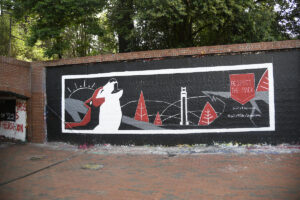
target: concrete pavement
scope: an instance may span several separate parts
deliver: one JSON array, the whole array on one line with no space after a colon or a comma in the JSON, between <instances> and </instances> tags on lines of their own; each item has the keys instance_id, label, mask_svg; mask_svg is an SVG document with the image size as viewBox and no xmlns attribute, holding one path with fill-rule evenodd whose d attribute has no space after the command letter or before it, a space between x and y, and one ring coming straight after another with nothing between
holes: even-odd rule
<instances>
[{"instance_id":1,"label":"concrete pavement","mask_svg":"<svg viewBox=\"0 0 300 200\"><path fill-rule=\"evenodd\" d=\"M0 143L0 199L25 200L38 199L63 200L95 199L138 200L142 199L167 200L198 199L300 199L300 146L285 145L281 146L254 146L238 147L232 146L226 147L187 146L169 147L137 147L101 145L88 148L84 146L79 147L60 143L54 143L40 145L32 144L22 144Z\"/></svg>"}]
</instances>

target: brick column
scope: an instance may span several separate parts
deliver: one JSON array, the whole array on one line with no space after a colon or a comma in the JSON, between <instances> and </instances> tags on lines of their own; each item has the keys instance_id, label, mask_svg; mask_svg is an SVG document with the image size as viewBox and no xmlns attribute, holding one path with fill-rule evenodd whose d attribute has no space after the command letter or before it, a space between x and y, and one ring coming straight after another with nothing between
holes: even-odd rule
<instances>
[{"instance_id":1,"label":"brick column","mask_svg":"<svg viewBox=\"0 0 300 200\"><path fill-rule=\"evenodd\" d=\"M45 119L46 121L45 110L45 69L44 67L34 63L31 64L32 69L31 82L32 87L32 91L31 98L29 102L31 109L31 118L30 116L31 122L31 142L40 143L45 142L46 140L46 126Z\"/></svg>"}]
</instances>

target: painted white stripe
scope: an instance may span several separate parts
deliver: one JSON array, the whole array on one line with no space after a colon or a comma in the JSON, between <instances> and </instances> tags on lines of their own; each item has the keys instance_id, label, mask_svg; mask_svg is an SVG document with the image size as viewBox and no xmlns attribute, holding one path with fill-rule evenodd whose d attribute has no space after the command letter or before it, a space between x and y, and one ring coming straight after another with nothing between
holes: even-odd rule
<instances>
[{"instance_id":1,"label":"painted white stripe","mask_svg":"<svg viewBox=\"0 0 300 200\"><path fill-rule=\"evenodd\" d=\"M173 130L169 129L163 130L117 130L119 131L113 133L111 132L104 132L98 133L92 131L94 130L65 130L64 133L77 133L96 134L181 134L200 133L217 133L236 132L243 132L262 131L272 131L276 130L271 127L261 127L257 128L232 128L212 129L189 129ZM194 126L197 127L199 126Z\"/></svg>"},{"instance_id":2,"label":"painted white stripe","mask_svg":"<svg viewBox=\"0 0 300 200\"><path fill-rule=\"evenodd\" d=\"M265 86L260 85L261 88L268 89L268 87L263 87Z\"/></svg>"},{"instance_id":3,"label":"painted white stripe","mask_svg":"<svg viewBox=\"0 0 300 200\"><path fill-rule=\"evenodd\" d=\"M271 131L274 131L275 129L275 110L274 93L274 82L273 71L273 67L272 63L269 63L268 66L268 70L269 88L269 107L270 127Z\"/></svg>"},{"instance_id":4,"label":"painted white stripe","mask_svg":"<svg viewBox=\"0 0 300 200\"><path fill-rule=\"evenodd\" d=\"M134 71L115 72L105 73L94 74L74 75L66 75L62 76L62 79L68 79L89 78L93 78L110 77L131 76L153 75L170 74L180 74L184 73L185 74L199 72L203 72L224 71L241 70L248 69L252 69L267 68L272 63L267 63L263 64L239 65L226 66L208 67L187 68L185 68L173 69L175 68L167 69L154 70Z\"/></svg>"}]
</instances>

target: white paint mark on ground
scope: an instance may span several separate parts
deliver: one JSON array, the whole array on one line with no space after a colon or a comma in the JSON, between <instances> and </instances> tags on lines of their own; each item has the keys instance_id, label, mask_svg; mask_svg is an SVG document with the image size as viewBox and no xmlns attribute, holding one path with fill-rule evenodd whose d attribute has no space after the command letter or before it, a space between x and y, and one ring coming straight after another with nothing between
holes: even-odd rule
<instances>
[{"instance_id":1,"label":"white paint mark on ground","mask_svg":"<svg viewBox=\"0 0 300 200\"><path fill-rule=\"evenodd\" d=\"M295 145L283 144L274 146L270 145L254 145L250 144L246 145L234 145L231 143L226 144L216 144L209 146L204 144L188 145L179 145L171 147L161 146L153 146L147 145L143 146L125 145L109 145L111 144L97 145L87 147L88 149L87 153L96 154L119 154L142 155L152 154L155 155L188 155L211 154L281 154L300 153L300 145ZM50 142L52 143L38 144L31 144L31 145L48 148L56 150L78 151L82 151L82 149L79 149L77 145L71 145L66 143L58 142Z\"/></svg>"}]
</instances>

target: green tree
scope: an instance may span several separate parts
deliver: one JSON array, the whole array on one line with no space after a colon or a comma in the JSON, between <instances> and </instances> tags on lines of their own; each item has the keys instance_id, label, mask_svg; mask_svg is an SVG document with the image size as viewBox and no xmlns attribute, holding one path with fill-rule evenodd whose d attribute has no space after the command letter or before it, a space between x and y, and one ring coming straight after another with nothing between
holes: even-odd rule
<instances>
[{"instance_id":1,"label":"green tree","mask_svg":"<svg viewBox=\"0 0 300 200\"><path fill-rule=\"evenodd\" d=\"M93 50L91 54L92 55L96 55L100 53L102 54L111 53L117 53L118 51L118 41L116 32L111 25L107 16L107 12L103 12L100 18L100 25L102 29L104 31L102 36L97 36L96 39L93 44Z\"/></svg>"},{"instance_id":2,"label":"green tree","mask_svg":"<svg viewBox=\"0 0 300 200\"><path fill-rule=\"evenodd\" d=\"M276 19L279 23L278 31L285 35L289 38L300 38L300 6L299 8L300 1L298 0L282 0L280 3L275 6L275 10L277 10L277 17Z\"/></svg>"},{"instance_id":3,"label":"green tree","mask_svg":"<svg viewBox=\"0 0 300 200\"><path fill-rule=\"evenodd\" d=\"M2 15L0 17L0 50L0 55L8 55L9 47L10 27L10 19L9 15L6 15L2 13Z\"/></svg>"},{"instance_id":4,"label":"green tree","mask_svg":"<svg viewBox=\"0 0 300 200\"><path fill-rule=\"evenodd\" d=\"M84 22L79 24L73 24L70 26L66 27L62 35L64 39L67 38L67 42L68 48L64 50L63 55L65 57L78 57L90 55L95 55L109 53L116 53L117 47L117 41L113 31L108 23L108 21L105 13L100 13L97 26L94 30L87 31L88 25L84 24ZM97 34L96 29L100 29L101 35Z\"/></svg>"},{"instance_id":5,"label":"green tree","mask_svg":"<svg viewBox=\"0 0 300 200\"><path fill-rule=\"evenodd\" d=\"M108 11L110 20L118 34L120 51L139 50L173 48L206 45L211 45L235 43L279 40L292 38L293 34L299 37L299 20L298 3L294 1L278 0L227 0L223 1L219 0L212 0L208 1L198 0L146 0L142 1L134 0L115 0L110 4L111 8ZM119 38L127 38L127 43L123 44ZM276 7L287 13L276 11ZM289 30L292 34L287 34Z\"/></svg>"},{"instance_id":6,"label":"green tree","mask_svg":"<svg viewBox=\"0 0 300 200\"><path fill-rule=\"evenodd\" d=\"M208 1L198 0L117 0L86 0L82 1L74 0L45 0L41 1L31 0L2 0L1 5L14 14L15 23L13 29L14 34L22 40L12 43L12 53L24 59L43 59L39 53L43 53L49 58L75 57L107 53L124 52L144 50L174 48L196 46L265 41L269 41L299 38L299 0L212 0ZM7 52L8 32L8 18L1 18L1 35L3 39L0 43L0 51Z\"/></svg>"},{"instance_id":7,"label":"green tree","mask_svg":"<svg viewBox=\"0 0 300 200\"><path fill-rule=\"evenodd\" d=\"M136 50L136 38L134 32L134 20L133 18L135 13L134 6L134 0L111 0L107 5L108 18L110 23L110 25L117 34L118 40L118 49L120 53L125 52L133 51Z\"/></svg>"},{"instance_id":8,"label":"green tree","mask_svg":"<svg viewBox=\"0 0 300 200\"><path fill-rule=\"evenodd\" d=\"M43 46L41 41L39 40L33 45L28 45L27 40L30 36L31 35L30 30L30 24L33 20L28 17L22 20L15 22L13 26L12 33L13 38L12 43L12 52L11 56L16 57L17 59L29 61L46 60L48 60L48 58L44 56L46 48Z\"/></svg>"},{"instance_id":9,"label":"green tree","mask_svg":"<svg viewBox=\"0 0 300 200\"><path fill-rule=\"evenodd\" d=\"M90 50L89 48L91 37L95 35L101 36L103 32L98 22L99 22L97 15L102 11L105 1L93 0L78 1L76 0L45 0L41 1L31 0L15 0L12 7L15 15L18 19L29 16L36 20L34 20L30 27L31 34L28 40L29 45L33 46L35 44L40 40L45 44L46 48L45 54L49 57L57 55L59 59L62 58L65 52L72 48L72 43L75 39L66 37L70 35L69 32L73 32L73 36L77 36L78 44L77 48L71 50L76 52L73 56L85 56L89 54Z\"/></svg>"},{"instance_id":10,"label":"green tree","mask_svg":"<svg viewBox=\"0 0 300 200\"><path fill-rule=\"evenodd\" d=\"M41 45L40 40L35 46L28 46L26 42L26 38L30 35L28 30L29 26L30 20L25 20L17 21L10 15L6 12L2 11L2 15L0 17L0 55L9 56L14 57L21 60L31 61L36 60L45 60L44 53L44 49Z\"/></svg>"}]
</instances>

